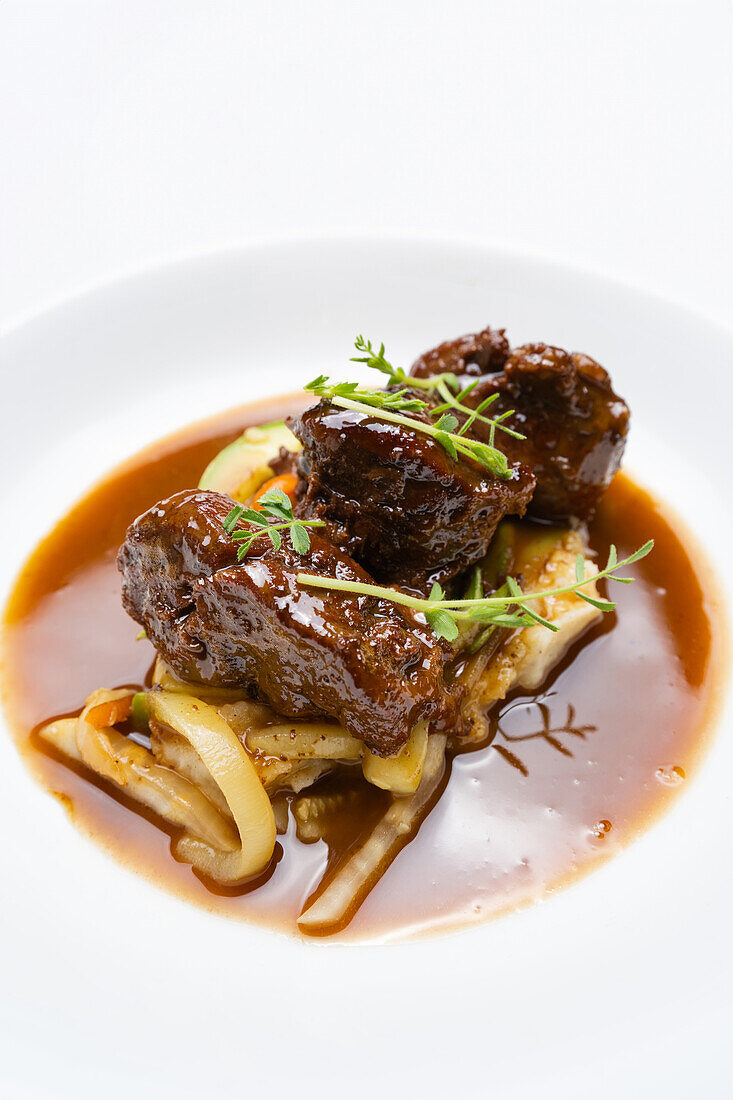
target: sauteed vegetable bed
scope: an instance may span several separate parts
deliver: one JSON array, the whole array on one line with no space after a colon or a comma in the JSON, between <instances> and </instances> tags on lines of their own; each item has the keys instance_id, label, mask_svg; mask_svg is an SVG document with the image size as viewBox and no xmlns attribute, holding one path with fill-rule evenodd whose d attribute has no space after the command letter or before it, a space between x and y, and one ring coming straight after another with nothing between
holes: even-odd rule
<instances>
[{"instance_id":1,"label":"sauteed vegetable bed","mask_svg":"<svg viewBox=\"0 0 733 1100\"><path fill-rule=\"evenodd\" d=\"M134 865L201 905L308 935L366 935L385 930L437 929L484 918L531 901L592 868L639 832L694 771L707 699L711 637L702 585L681 538L650 496L619 472L631 416L604 369L587 356L536 343L512 348L504 331L488 328L420 355L409 372L391 363L383 346L358 336L352 358L375 371L375 386L323 374L305 385L306 394L223 415L141 455L98 487L65 518L30 558L7 608L4 634L10 704L19 742L39 779L63 798L77 822Z\"/></svg>"}]
</instances>

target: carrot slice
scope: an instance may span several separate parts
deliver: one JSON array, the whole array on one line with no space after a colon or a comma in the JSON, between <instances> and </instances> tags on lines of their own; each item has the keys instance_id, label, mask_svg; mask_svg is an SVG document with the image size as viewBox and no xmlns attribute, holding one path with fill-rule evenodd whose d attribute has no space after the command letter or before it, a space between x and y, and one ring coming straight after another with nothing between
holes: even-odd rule
<instances>
[{"instance_id":1,"label":"carrot slice","mask_svg":"<svg viewBox=\"0 0 733 1100\"><path fill-rule=\"evenodd\" d=\"M134 692L122 694L116 698L103 701L92 706L85 716L88 723L97 729L114 726L130 717Z\"/></svg>"},{"instance_id":2,"label":"carrot slice","mask_svg":"<svg viewBox=\"0 0 733 1100\"><path fill-rule=\"evenodd\" d=\"M271 489L280 488L294 503L294 495L298 479L296 475L292 474L282 474L274 477L265 482L255 494L249 506L254 510L261 510L259 503L260 498Z\"/></svg>"}]
</instances>

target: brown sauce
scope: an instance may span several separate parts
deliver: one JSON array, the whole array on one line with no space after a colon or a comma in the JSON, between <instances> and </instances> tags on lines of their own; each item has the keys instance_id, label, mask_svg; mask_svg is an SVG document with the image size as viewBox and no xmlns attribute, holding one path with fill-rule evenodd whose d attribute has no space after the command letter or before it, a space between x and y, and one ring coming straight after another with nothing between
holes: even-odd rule
<instances>
[{"instance_id":1,"label":"brown sauce","mask_svg":"<svg viewBox=\"0 0 733 1100\"><path fill-rule=\"evenodd\" d=\"M633 567L634 585L613 587L619 606L576 645L537 696L515 693L495 709L492 744L454 756L439 799L412 842L406 846L370 894L343 935L355 938L410 935L482 920L535 900L594 868L645 829L668 806L697 770L712 718L712 703L723 642L713 630L715 594L704 590L691 559L659 505L624 475L609 490L591 530L591 547L604 559L613 540L621 558L652 536L657 541L653 554ZM277 419L302 407L297 396L227 413L161 442L125 464L84 498L38 547L21 573L6 609L3 634L3 696L20 751L38 781L61 800L76 824L126 865L209 910L293 932L297 916L325 872L337 866L382 809L382 793L368 788L333 820L326 842L300 843L292 822L276 848L276 864L255 889L215 890L170 856L170 831L112 787L63 762L32 731L50 718L77 712L92 689L145 683L154 655L148 641L135 641L139 627L122 612L115 556L129 522L157 500L196 483L209 460L247 425Z\"/></svg>"}]
</instances>

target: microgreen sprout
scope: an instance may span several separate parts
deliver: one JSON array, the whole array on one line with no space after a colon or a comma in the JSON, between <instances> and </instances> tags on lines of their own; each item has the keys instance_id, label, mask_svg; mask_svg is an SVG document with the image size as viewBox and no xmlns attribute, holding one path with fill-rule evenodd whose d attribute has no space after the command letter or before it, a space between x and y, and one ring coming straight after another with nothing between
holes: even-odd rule
<instances>
[{"instance_id":1,"label":"microgreen sprout","mask_svg":"<svg viewBox=\"0 0 733 1100\"><path fill-rule=\"evenodd\" d=\"M588 595L584 588L602 579L629 585L634 578L618 576L617 571L646 557L652 550L655 541L651 540L623 560L618 561L615 547L611 546L608 559L604 568L591 576L586 575L584 558L580 553L576 560L576 583L544 591L524 592L516 579L508 577L502 589L487 597L448 599L439 584L435 583L427 600L390 587L301 573L297 575L298 583L307 586L381 598L423 613L436 636L453 642L458 636L458 624L462 621L480 622L493 627L522 628L537 624L555 632L558 627L533 609L532 601L572 593L603 612L614 611L616 602Z\"/></svg>"},{"instance_id":2,"label":"microgreen sprout","mask_svg":"<svg viewBox=\"0 0 733 1100\"><path fill-rule=\"evenodd\" d=\"M351 361L362 363L388 376L391 384L400 385L438 394L444 403L430 408L430 416L441 416L450 409L457 410L466 418L456 434L465 435L477 420L490 428L489 444L493 447L496 428L517 439L526 439L524 435L506 426L503 422L513 415L514 410L508 410L494 418L485 417L483 413L500 398L498 393L491 393L474 408L465 405L465 398L474 391L479 383L479 379L475 379L464 388L455 374L448 372L439 373L424 379L408 375L403 368L393 366L385 357L385 347L382 343L378 352L374 350L372 342L359 335L355 341L355 349L366 354L352 358Z\"/></svg>"},{"instance_id":3,"label":"microgreen sprout","mask_svg":"<svg viewBox=\"0 0 733 1100\"><path fill-rule=\"evenodd\" d=\"M334 384L324 375L320 375L303 388L337 406L375 417L382 421L399 425L409 430L434 438L455 461L459 455L472 459L498 477L507 478L512 475L505 455L491 444L467 437L455 430L458 426L458 418L444 410L436 423L407 416L404 413L428 411L431 415L435 410L426 402L417 397L406 388L393 392L381 390L369 390L353 382Z\"/></svg>"},{"instance_id":4,"label":"microgreen sprout","mask_svg":"<svg viewBox=\"0 0 733 1100\"><path fill-rule=\"evenodd\" d=\"M237 553L238 562L242 562L255 541L262 536L268 537L276 551L282 544L281 531L287 531L292 548L299 555L304 555L310 550L310 539L307 527L324 527L324 521L314 520L297 520L293 518L292 504L288 496L279 487L272 487L257 500L259 510L239 504L232 508L224 520L222 525L226 533L238 544ZM250 529L235 529L243 519L250 525Z\"/></svg>"}]
</instances>

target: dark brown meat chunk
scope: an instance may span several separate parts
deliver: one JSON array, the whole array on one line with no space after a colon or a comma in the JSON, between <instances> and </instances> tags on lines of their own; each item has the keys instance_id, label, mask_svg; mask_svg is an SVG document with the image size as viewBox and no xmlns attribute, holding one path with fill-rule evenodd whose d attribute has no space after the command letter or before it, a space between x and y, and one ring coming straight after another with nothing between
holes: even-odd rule
<instances>
[{"instance_id":1,"label":"dark brown meat chunk","mask_svg":"<svg viewBox=\"0 0 733 1100\"><path fill-rule=\"evenodd\" d=\"M371 578L347 556L313 533L310 554L301 557L285 544L277 552L266 538L258 540L242 564L236 563L236 545L221 527L234 502L216 492L186 491L157 504L132 524L117 559L123 578L123 606L145 628L152 643L180 678L196 683L239 688L289 717L332 716L373 750L388 755L401 747L418 719L447 720L452 705L443 682L444 651L426 627L388 601L301 586L295 579L299 571L369 583Z\"/></svg>"},{"instance_id":2,"label":"dark brown meat chunk","mask_svg":"<svg viewBox=\"0 0 733 1100\"><path fill-rule=\"evenodd\" d=\"M585 520L591 517L598 503L620 465L629 424L629 408L613 390L607 372L589 356L537 343L514 348L497 374L492 366L465 401L472 408L493 392L499 396L486 415L495 416L512 409L516 414L506 423L527 436L523 442L498 431L495 442L512 462L525 462L536 475L537 485L529 510L535 515L554 519L575 517ZM436 348L436 360L430 360L430 352L416 361L412 370L425 378L426 364L445 364L444 369L457 369L451 365L467 338ZM490 429L476 422L472 433L488 441Z\"/></svg>"},{"instance_id":3,"label":"dark brown meat chunk","mask_svg":"<svg viewBox=\"0 0 733 1100\"><path fill-rule=\"evenodd\" d=\"M614 392L607 372L588 356L540 344L530 344L513 350L502 373L482 380L468 400L469 404L477 403L493 391L500 394L489 415L513 409L516 413L507 423L528 437L522 441L498 432L498 444L511 460L526 462L536 475L537 486L531 505L532 512L540 517L589 519L620 465L624 449L630 416L628 406ZM475 434L486 435L488 430L479 426Z\"/></svg>"},{"instance_id":4,"label":"dark brown meat chunk","mask_svg":"<svg viewBox=\"0 0 733 1100\"><path fill-rule=\"evenodd\" d=\"M427 378L439 373L447 372L474 377L503 370L510 351L510 346L503 329L497 330L488 327L477 334L463 336L446 342L427 352L414 362L410 372L414 377Z\"/></svg>"},{"instance_id":5,"label":"dark brown meat chunk","mask_svg":"<svg viewBox=\"0 0 733 1100\"><path fill-rule=\"evenodd\" d=\"M281 447L277 457L271 460L269 464L274 476L280 476L290 474L297 475L297 455L293 452L284 447Z\"/></svg>"},{"instance_id":6,"label":"dark brown meat chunk","mask_svg":"<svg viewBox=\"0 0 733 1100\"><path fill-rule=\"evenodd\" d=\"M534 478L524 466L513 466L507 479L498 478L470 459L452 459L441 445L427 435L363 414L323 402L305 411L290 427L303 444L298 466L308 489L297 505L302 514L324 517L335 526L331 536L379 580L424 588L429 577L449 578L484 555L496 527L504 514L523 515L534 488Z\"/></svg>"}]
</instances>

